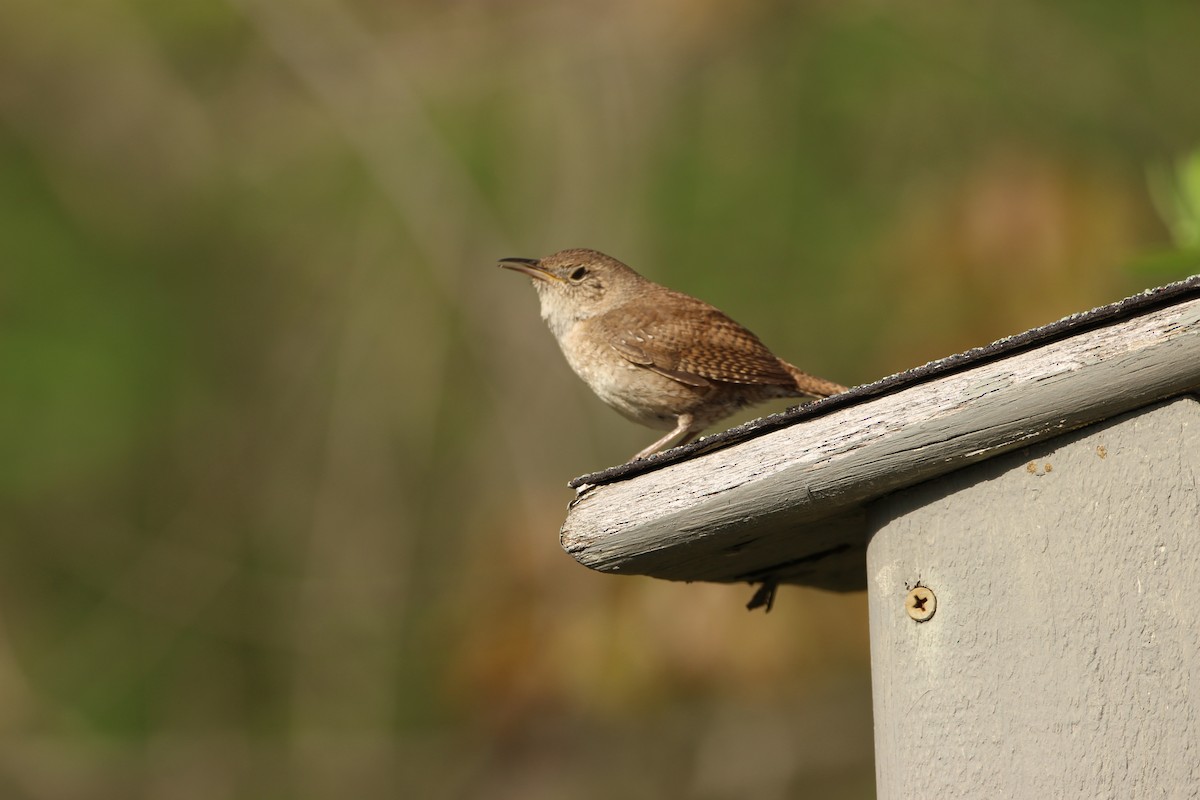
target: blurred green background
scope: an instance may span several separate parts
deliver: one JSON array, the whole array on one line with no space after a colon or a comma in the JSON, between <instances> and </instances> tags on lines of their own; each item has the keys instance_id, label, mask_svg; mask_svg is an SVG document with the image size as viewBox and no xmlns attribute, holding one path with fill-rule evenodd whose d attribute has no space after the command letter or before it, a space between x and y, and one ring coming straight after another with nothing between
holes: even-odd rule
<instances>
[{"instance_id":1,"label":"blurred green background","mask_svg":"<svg viewBox=\"0 0 1200 800\"><path fill-rule=\"evenodd\" d=\"M5 0L0 18L0 798L246 798L866 798L874 795L865 599L785 587L771 615L746 614L749 586L683 585L589 573L558 549L571 477L621 461L659 435L618 418L571 375L539 318L528 281L494 268L495 259L586 246L608 251L653 278L716 303L803 369L847 384L865 382L1195 272L1200 235L1200 3L1109 0L941 2L637 2L285 0Z\"/></svg>"}]
</instances>

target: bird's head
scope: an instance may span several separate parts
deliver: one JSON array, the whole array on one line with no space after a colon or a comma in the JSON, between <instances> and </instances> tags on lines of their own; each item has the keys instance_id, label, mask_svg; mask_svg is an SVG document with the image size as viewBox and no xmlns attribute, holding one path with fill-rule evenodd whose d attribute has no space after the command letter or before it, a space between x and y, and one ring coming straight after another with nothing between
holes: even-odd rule
<instances>
[{"instance_id":1,"label":"bird's head","mask_svg":"<svg viewBox=\"0 0 1200 800\"><path fill-rule=\"evenodd\" d=\"M576 322L601 314L626 302L650 283L623 263L598 251L587 249L569 249L560 251L540 259L506 258L499 260L500 267L520 272L530 276L540 299L542 315L557 335L561 335Z\"/></svg>"}]
</instances>

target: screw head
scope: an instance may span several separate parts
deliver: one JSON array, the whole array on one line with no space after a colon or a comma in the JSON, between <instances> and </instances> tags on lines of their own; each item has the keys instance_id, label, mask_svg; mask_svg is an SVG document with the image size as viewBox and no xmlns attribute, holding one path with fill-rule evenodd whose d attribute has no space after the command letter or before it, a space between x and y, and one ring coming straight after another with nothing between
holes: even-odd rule
<instances>
[{"instance_id":1,"label":"screw head","mask_svg":"<svg viewBox=\"0 0 1200 800\"><path fill-rule=\"evenodd\" d=\"M936 608L936 597L930 588L922 586L916 586L908 594L905 601L905 608L910 618L917 622L926 622L934 615Z\"/></svg>"}]
</instances>

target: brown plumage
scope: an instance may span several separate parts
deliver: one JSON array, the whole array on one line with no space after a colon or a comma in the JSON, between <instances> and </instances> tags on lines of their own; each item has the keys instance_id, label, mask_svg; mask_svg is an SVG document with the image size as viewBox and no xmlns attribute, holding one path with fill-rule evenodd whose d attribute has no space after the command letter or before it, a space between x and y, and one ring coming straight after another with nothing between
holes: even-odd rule
<instances>
[{"instance_id":1,"label":"brown plumage","mask_svg":"<svg viewBox=\"0 0 1200 800\"><path fill-rule=\"evenodd\" d=\"M671 432L633 457L643 458L678 438L677 444L687 443L705 428L746 406L779 397L823 397L845 390L840 385L808 375L774 355L754 334L708 303L651 282L617 260L591 249L563 250L543 259L503 259L500 265L530 275L541 300L542 313L571 366L602 400L632 420Z\"/></svg>"}]
</instances>

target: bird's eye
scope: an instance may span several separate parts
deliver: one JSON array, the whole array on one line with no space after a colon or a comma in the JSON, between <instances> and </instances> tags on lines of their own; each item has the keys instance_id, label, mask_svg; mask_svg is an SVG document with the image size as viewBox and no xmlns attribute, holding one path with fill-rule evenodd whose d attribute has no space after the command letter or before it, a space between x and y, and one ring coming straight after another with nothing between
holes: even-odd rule
<instances>
[{"instance_id":1,"label":"bird's eye","mask_svg":"<svg viewBox=\"0 0 1200 800\"><path fill-rule=\"evenodd\" d=\"M586 267L580 266L575 269L569 276L570 281L578 283L587 275L588 271Z\"/></svg>"}]
</instances>

